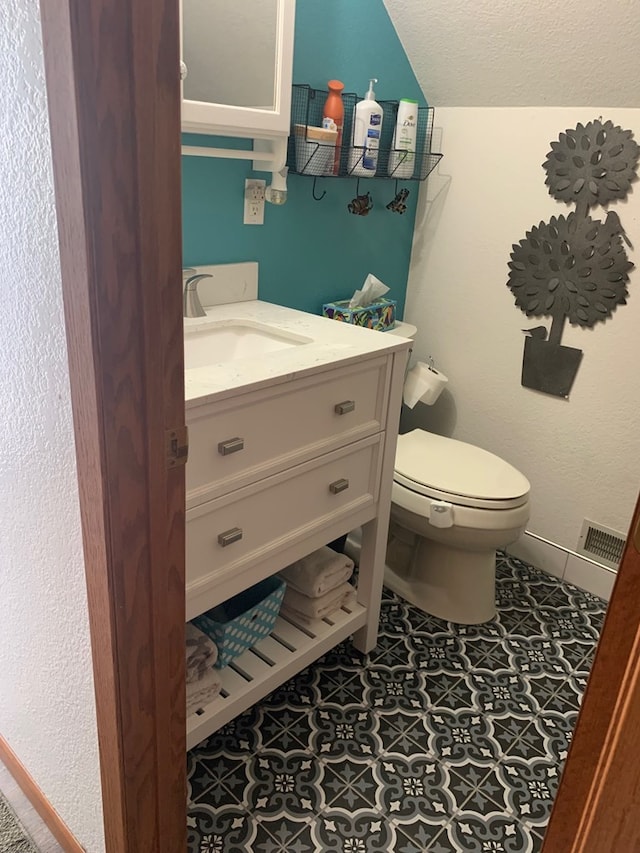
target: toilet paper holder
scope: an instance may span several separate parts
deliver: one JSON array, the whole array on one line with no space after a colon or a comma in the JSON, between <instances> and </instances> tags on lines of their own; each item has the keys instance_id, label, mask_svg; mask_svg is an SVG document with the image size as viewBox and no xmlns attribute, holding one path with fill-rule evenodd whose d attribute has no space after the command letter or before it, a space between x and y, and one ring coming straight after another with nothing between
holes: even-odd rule
<instances>
[{"instance_id":1,"label":"toilet paper holder","mask_svg":"<svg viewBox=\"0 0 640 853\"><path fill-rule=\"evenodd\" d=\"M403 402L410 408L414 408L419 401L427 405L433 405L448 382L448 378L436 370L433 357L429 355L427 364L418 361L410 368L408 361L405 376L403 394Z\"/></svg>"},{"instance_id":2,"label":"toilet paper holder","mask_svg":"<svg viewBox=\"0 0 640 853\"><path fill-rule=\"evenodd\" d=\"M439 373L435 367L435 362L433 356L429 355L427 358L427 366L429 370L435 373ZM413 347L409 347L408 354L407 362L405 370L405 380L411 366L411 358L413 351Z\"/></svg>"}]
</instances>

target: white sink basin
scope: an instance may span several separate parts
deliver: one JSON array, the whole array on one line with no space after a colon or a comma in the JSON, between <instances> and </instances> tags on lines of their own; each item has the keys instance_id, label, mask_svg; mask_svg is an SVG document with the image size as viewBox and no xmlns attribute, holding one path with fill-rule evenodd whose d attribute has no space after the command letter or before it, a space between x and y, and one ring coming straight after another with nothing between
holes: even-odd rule
<instances>
[{"instance_id":1,"label":"white sink basin","mask_svg":"<svg viewBox=\"0 0 640 853\"><path fill-rule=\"evenodd\" d=\"M311 343L313 339L281 330L263 323L251 320L238 319L214 322L185 331L185 369L189 370L236 359L259 357L272 352Z\"/></svg>"}]
</instances>

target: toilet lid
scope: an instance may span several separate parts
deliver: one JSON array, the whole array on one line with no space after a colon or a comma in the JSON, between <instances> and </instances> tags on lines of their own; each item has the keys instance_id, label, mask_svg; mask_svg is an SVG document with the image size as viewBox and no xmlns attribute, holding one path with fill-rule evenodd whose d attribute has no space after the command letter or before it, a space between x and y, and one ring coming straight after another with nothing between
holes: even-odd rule
<instances>
[{"instance_id":1,"label":"toilet lid","mask_svg":"<svg viewBox=\"0 0 640 853\"><path fill-rule=\"evenodd\" d=\"M417 429L398 437L394 478L399 483L417 492L439 499L462 505L480 507L486 506L508 508L522 505L528 498L530 487L528 480L516 469L496 455L470 444Z\"/></svg>"}]
</instances>

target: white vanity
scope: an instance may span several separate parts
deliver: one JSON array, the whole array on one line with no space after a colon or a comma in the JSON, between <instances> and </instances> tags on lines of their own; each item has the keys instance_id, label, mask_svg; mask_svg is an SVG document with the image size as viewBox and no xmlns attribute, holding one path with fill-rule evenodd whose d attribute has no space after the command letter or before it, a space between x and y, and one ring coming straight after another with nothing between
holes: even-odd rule
<instances>
[{"instance_id":1,"label":"white vanity","mask_svg":"<svg viewBox=\"0 0 640 853\"><path fill-rule=\"evenodd\" d=\"M209 307L205 318L185 320L186 418L189 429L189 459L187 465L187 619L189 620L356 527L364 528L357 603L311 625L297 626L279 617L272 634L221 671L223 694L187 719L187 746L193 746L352 633L356 647L365 653L376 645L392 478L403 380L410 341L255 300L251 287L243 289L243 301Z\"/></svg>"}]
</instances>

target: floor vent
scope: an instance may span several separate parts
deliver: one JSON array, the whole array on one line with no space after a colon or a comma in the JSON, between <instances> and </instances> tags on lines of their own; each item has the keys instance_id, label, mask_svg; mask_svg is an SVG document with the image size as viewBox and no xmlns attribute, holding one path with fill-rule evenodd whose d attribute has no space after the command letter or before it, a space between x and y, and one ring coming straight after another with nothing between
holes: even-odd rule
<instances>
[{"instance_id":1,"label":"floor vent","mask_svg":"<svg viewBox=\"0 0 640 853\"><path fill-rule=\"evenodd\" d=\"M577 549L578 553L612 568L618 568L622 555L626 538L624 534L620 532L588 520L584 519Z\"/></svg>"}]
</instances>

